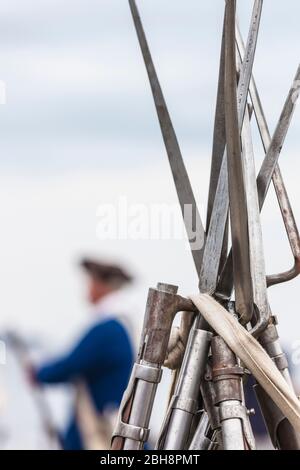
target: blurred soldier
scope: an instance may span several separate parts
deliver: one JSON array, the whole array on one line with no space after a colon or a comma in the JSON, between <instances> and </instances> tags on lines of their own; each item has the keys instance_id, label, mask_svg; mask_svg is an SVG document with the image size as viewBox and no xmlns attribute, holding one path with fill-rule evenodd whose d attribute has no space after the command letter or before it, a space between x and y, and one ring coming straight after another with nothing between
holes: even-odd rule
<instances>
[{"instance_id":1,"label":"blurred soldier","mask_svg":"<svg viewBox=\"0 0 300 470\"><path fill-rule=\"evenodd\" d=\"M79 411L75 406L71 421L62 439L63 448L68 450L97 447L97 445L86 443L87 434L97 427L95 417L103 417L107 409L119 406L125 388L126 388L132 366L133 354L131 343L123 323L116 317L115 313L106 309L104 299L119 290L125 285L131 282L131 276L118 266L105 264L91 259L85 259L80 263L88 277L88 300L96 308L99 315L99 322L86 333L72 351L57 360L44 365L34 372L34 379L41 384L49 384L72 383L79 386L81 397L80 402L85 403L86 416L92 416L91 410L95 410L94 418L88 422L82 423L79 417L85 415L84 410ZM97 439L93 435L94 443Z\"/></svg>"}]
</instances>

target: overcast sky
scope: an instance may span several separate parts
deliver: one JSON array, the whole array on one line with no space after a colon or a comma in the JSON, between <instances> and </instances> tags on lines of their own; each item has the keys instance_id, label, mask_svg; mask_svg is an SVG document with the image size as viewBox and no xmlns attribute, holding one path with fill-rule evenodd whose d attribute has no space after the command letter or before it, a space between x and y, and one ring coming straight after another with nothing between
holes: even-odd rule
<instances>
[{"instance_id":1,"label":"overcast sky","mask_svg":"<svg viewBox=\"0 0 300 470\"><path fill-rule=\"evenodd\" d=\"M0 3L0 79L6 82L7 104L0 107L0 196L1 206L0 283L0 327L15 326L27 333L38 334L61 345L76 332L86 310L81 280L75 264L82 253L92 253L128 263L138 279L136 290L137 309L142 318L147 288L159 281L176 283L185 295L197 288L197 281L190 254L182 241L102 241L97 238L97 208L104 203L117 203L120 196L126 196L130 203L176 203L176 197L145 71L126 0L9 0ZM206 204L224 1L141 0L138 4L154 58L203 218ZM265 0L254 70L270 128L274 129L299 62L299 27L300 5L296 0L281 2ZM270 273L289 268L292 262L283 226L272 189L263 214L263 224L267 268ZM298 304L299 280L269 290L272 309L279 315L281 335L291 343L299 339L300 316ZM299 174L299 109L297 109L281 157L281 165L296 216L300 221ZM252 1L237 1L244 36L249 23ZM254 130L257 162L264 157Z\"/></svg>"}]
</instances>

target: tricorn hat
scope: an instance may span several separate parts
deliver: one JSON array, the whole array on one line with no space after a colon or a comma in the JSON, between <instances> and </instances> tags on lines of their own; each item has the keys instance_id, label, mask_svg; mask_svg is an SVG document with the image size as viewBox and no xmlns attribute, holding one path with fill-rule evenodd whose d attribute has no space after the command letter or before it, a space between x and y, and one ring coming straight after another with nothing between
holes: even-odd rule
<instances>
[{"instance_id":1,"label":"tricorn hat","mask_svg":"<svg viewBox=\"0 0 300 470\"><path fill-rule=\"evenodd\" d=\"M120 287L125 284L129 283L133 280L132 276L121 267L117 265L113 264L104 263L94 259L88 258L83 258L80 263L81 267L90 275L96 279L110 283L115 284Z\"/></svg>"}]
</instances>

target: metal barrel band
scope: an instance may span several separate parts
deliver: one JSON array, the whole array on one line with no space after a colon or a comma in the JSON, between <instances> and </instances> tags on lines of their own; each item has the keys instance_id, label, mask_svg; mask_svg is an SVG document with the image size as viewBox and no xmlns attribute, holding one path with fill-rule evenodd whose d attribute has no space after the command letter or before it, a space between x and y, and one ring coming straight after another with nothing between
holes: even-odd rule
<instances>
[{"instance_id":1,"label":"metal barrel band","mask_svg":"<svg viewBox=\"0 0 300 470\"><path fill-rule=\"evenodd\" d=\"M196 400L189 398L182 397L178 396L174 396L172 402L172 406L171 404L172 409L179 409L183 411L185 411L192 414L196 414L198 410L198 404Z\"/></svg>"},{"instance_id":2,"label":"metal barrel band","mask_svg":"<svg viewBox=\"0 0 300 470\"><path fill-rule=\"evenodd\" d=\"M226 420L235 418L244 419L245 416L247 416L247 411L245 407L243 405L239 404L239 405L234 404L232 405L227 405L219 408L219 412L220 420L221 422Z\"/></svg>"},{"instance_id":3,"label":"metal barrel band","mask_svg":"<svg viewBox=\"0 0 300 470\"><path fill-rule=\"evenodd\" d=\"M212 374L213 381L221 380L223 379L230 378L234 378L237 376L243 376L244 374L244 368L240 366L237 366L233 367L227 367L216 369L213 370L213 376Z\"/></svg>"},{"instance_id":4,"label":"metal barrel band","mask_svg":"<svg viewBox=\"0 0 300 470\"><path fill-rule=\"evenodd\" d=\"M144 381L147 382L156 384L160 383L162 375L162 369L160 368L147 365L143 364L135 363L134 366L134 373L135 379L139 379Z\"/></svg>"},{"instance_id":5,"label":"metal barrel band","mask_svg":"<svg viewBox=\"0 0 300 470\"><path fill-rule=\"evenodd\" d=\"M287 369L289 365L288 364L287 358L285 354L286 353L283 353L279 355L272 358L278 369L281 370Z\"/></svg>"},{"instance_id":6,"label":"metal barrel band","mask_svg":"<svg viewBox=\"0 0 300 470\"><path fill-rule=\"evenodd\" d=\"M273 343L279 339L279 337L277 329L275 324L270 324L264 332L264 333L259 339L259 341L263 347L267 346Z\"/></svg>"},{"instance_id":7,"label":"metal barrel band","mask_svg":"<svg viewBox=\"0 0 300 470\"><path fill-rule=\"evenodd\" d=\"M149 439L150 429L132 425L121 421L119 421L114 431L113 436L114 437L121 437L125 439L130 439L136 441L140 441L145 442Z\"/></svg>"}]
</instances>

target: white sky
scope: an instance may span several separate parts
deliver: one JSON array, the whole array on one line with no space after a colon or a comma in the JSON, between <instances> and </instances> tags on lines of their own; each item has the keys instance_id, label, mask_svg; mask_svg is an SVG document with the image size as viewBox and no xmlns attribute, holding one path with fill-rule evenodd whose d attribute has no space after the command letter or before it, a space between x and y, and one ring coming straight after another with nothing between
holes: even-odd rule
<instances>
[{"instance_id":1,"label":"white sky","mask_svg":"<svg viewBox=\"0 0 300 470\"><path fill-rule=\"evenodd\" d=\"M126 0L8 0L0 3L0 79L6 82L7 104L0 107L0 201L1 206L0 257L0 328L14 327L29 335L39 335L54 346L61 348L77 333L84 321L85 309L81 279L75 265L81 254L91 253L128 262L138 279L134 293L136 306L133 316L141 321L148 287L161 281L179 284L181 292L187 294L197 289L197 281L190 254L182 241L100 241L96 235L98 204L118 201L118 196L126 196L131 203L176 203L176 197L142 59ZM139 0L138 3L153 55L203 217L206 204L224 1ZM270 127L273 132L299 62L299 26L300 4L295 0L280 2L265 0L256 60L254 70ZM268 273L289 269L292 262L283 226L272 190L263 213L263 226ZM291 345L299 340L300 317L298 303L299 280L269 290L272 309L279 316L281 337ZM299 175L299 107L295 113L281 158L281 165L296 216L300 221ZM241 25L245 35L253 1L238 1ZM261 161L263 154L255 133L257 161Z\"/></svg>"}]
</instances>

